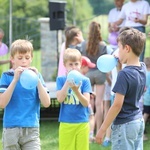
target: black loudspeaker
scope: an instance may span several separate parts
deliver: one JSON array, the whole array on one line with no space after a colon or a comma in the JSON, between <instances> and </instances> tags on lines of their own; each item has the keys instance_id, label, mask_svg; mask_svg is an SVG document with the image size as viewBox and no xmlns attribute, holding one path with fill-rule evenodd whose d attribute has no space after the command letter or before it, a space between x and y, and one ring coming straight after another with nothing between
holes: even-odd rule
<instances>
[{"instance_id":1,"label":"black loudspeaker","mask_svg":"<svg viewBox=\"0 0 150 150\"><path fill-rule=\"evenodd\" d=\"M56 1L58 2L54 1L50 1L49 4L49 8L50 24L50 30L64 30L65 26L65 8L66 2L62 1Z\"/></svg>"}]
</instances>

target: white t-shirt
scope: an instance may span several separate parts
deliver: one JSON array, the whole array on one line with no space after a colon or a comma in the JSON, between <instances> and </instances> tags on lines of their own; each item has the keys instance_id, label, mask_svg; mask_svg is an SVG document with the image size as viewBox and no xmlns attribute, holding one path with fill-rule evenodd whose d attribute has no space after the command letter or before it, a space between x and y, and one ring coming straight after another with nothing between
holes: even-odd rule
<instances>
[{"instance_id":1,"label":"white t-shirt","mask_svg":"<svg viewBox=\"0 0 150 150\"><path fill-rule=\"evenodd\" d=\"M138 0L135 2L131 2L131 1L123 5L122 9L119 15L120 20L121 19L124 19L125 21L125 26L129 27L133 27L144 26L143 24L139 23L135 23L134 20L135 18L142 19L144 15L145 15L149 14L150 10L149 3L147 1L143 0Z\"/></svg>"},{"instance_id":2,"label":"white t-shirt","mask_svg":"<svg viewBox=\"0 0 150 150\"><path fill-rule=\"evenodd\" d=\"M116 8L114 8L110 10L108 16L108 21L110 24L115 22L120 18L118 18L121 11ZM117 49L118 48L117 41L117 37L118 33L114 34L115 33L109 33L108 40L108 41L110 44L110 45L113 49ZM112 43L110 40L110 38L116 38L112 40L114 41ZM121 25L118 26L122 27L124 25L124 21Z\"/></svg>"},{"instance_id":3,"label":"white t-shirt","mask_svg":"<svg viewBox=\"0 0 150 150\"><path fill-rule=\"evenodd\" d=\"M111 23L116 22L117 21L121 11L116 8L114 8L110 10L108 16L108 22ZM124 24L122 23L120 26L122 26Z\"/></svg>"}]
</instances>

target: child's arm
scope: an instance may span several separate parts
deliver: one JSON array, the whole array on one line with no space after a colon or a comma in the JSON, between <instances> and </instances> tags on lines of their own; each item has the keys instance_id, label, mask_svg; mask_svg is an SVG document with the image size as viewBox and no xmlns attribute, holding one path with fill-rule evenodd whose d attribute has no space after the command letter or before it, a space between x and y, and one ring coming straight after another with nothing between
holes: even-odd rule
<instances>
[{"instance_id":1,"label":"child's arm","mask_svg":"<svg viewBox=\"0 0 150 150\"><path fill-rule=\"evenodd\" d=\"M90 99L90 94L89 93L85 93L83 94L78 90L76 88L72 90L76 93L76 95L83 106L87 107L89 105Z\"/></svg>"},{"instance_id":2,"label":"child's arm","mask_svg":"<svg viewBox=\"0 0 150 150\"><path fill-rule=\"evenodd\" d=\"M38 88L39 97L41 102L44 107L49 107L51 103L49 94L47 92L42 84L40 80L39 80L37 88Z\"/></svg>"},{"instance_id":3,"label":"child's arm","mask_svg":"<svg viewBox=\"0 0 150 150\"><path fill-rule=\"evenodd\" d=\"M68 82L67 80L61 90L58 90L56 93L57 98L58 102L62 103L65 99L66 98L69 86Z\"/></svg>"},{"instance_id":4,"label":"child's arm","mask_svg":"<svg viewBox=\"0 0 150 150\"><path fill-rule=\"evenodd\" d=\"M111 125L113 121L116 117L120 111L122 107L124 99L124 95L117 93L116 93L114 102L112 106L110 108L103 123L100 128L96 136L96 142L100 144L103 142L103 139L105 135L107 128Z\"/></svg>"},{"instance_id":5,"label":"child's arm","mask_svg":"<svg viewBox=\"0 0 150 150\"><path fill-rule=\"evenodd\" d=\"M9 102L11 98L16 85L16 83L17 83L20 76L20 75L24 69L22 67L18 67L16 70L15 68L14 77L12 81L5 92L4 93L0 93L0 108L5 108Z\"/></svg>"}]
</instances>

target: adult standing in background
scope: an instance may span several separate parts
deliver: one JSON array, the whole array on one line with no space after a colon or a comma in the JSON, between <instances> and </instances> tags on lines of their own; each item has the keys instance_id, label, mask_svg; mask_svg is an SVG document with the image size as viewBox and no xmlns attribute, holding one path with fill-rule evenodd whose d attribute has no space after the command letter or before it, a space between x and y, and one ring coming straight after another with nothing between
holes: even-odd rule
<instances>
[{"instance_id":1,"label":"adult standing in background","mask_svg":"<svg viewBox=\"0 0 150 150\"><path fill-rule=\"evenodd\" d=\"M89 29L89 33L88 40L84 42L82 42L82 50L81 48L82 55L88 57L91 61L92 62L96 64L97 63L97 59L102 55L106 54L107 53L105 41L104 43L101 36L100 28L101 30L101 28L100 24L94 21L90 23ZM106 80L106 73L103 73L98 70L97 66L94 68L89 69L89 72L85 75L90 78L91 84L94 88L95 85L96 99L95 105L96 109L95 116L96 132L97 132L101 125L103 120L103 98L104 94L105 84L104 84Z\"/></svg>"},{"instance_id":2,"label":"adult standing in background","mask_svg":"<svg viewBox=\"0 0 150 150\"><path fill-rule=\"evenodd\" d=\"M119 25L119 27L114 28L113 25L113 23L117 21L120 13L121 11L122 5L123 7L124 0L114 0L115 8L113 8L109 11L108 18L108 28L109 34L108 41L110 45L114 50L118 47L117 40L117 39L119 32L120 27L123 26L123 23Z\"/></svg>"},{"instance_id":3,"label":"adult standing in background","mask_svg":"<svg viewBox=\"0 0 150 150\"><path fill-rule=\"evenodd\" d=\"M145 33L145 26L147 23L149 12L150 6L149 8L149 3L147 1L143 0L130 0L130 1L123 5L123 6L120 13L118 21L115 22L114 27L117 27L119 25L125 20L125 25L123 26L128 27L132 27L144 33ZM140 61L143 61L145 52L145 46L143 50L143 51L140 56Z\"/></svg>"}]
</instances>

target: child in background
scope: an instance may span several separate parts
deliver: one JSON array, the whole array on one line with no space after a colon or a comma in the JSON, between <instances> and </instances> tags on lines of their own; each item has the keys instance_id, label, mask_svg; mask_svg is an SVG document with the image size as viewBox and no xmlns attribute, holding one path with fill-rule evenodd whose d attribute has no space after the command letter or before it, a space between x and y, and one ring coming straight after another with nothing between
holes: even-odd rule
<instances>
[{"instance_id":1,"label":"child in background","mask_svg":"<svg viewBox=\"0 0 150 150\"><path fill-rule=\"evenodd\" d=\"M95 122L94 111L94 107L93 109L91 102L92 104L94 100L95 102L95 93L91 92L93 93L90 93L90 103L88 107L89 107L89 120L90 128L89 141L92 142L95 140L94 136ZM90 59L85 56L82 56L82 59L81 72L83 75L87 75L86 74L89 70L89 68L95 68L96 65L90 61Z\"/></svg>"},{"instance_id":2,"label":"child in background","mask_svg":"<svg viewBox=\"0 0 150 150\"><path fill-rule=\"evenodd\" d=\"M58 76L66 75L66 68L64 66L63 62L63 58L64 50L67 48L74 48L79 50L79 52L81 48L81 44L80 43L84 41L81 30L78 27L74 26L70 26L66 28L65 31L65 41L66 42L62 43L60 54L59 61L58 72Z\"/></svg>"},{"instance_id":3,"label":"child in background","mask_svg":"<svg viewBox=\"0 0 150 150\"><path fill-rule=\"evenodd\" d=\"M105 89L104 96L104 101L103 99L104 103L104 120L106 116L109 109L111 105L111 72L108 73L106 75ZM106 147L110 146L111 142L111 138L110 140L111 136L111 128L109 127L106 132L105 138L102 145L105 147Z\"/></svg>"},{"instance_id":4,"label":"child in background","mask_svg":"<svg viewBox=\"0 0 150 150\"><path fill-rule=\"evenodd\" d=\"M119 54L119 61L123 64L127 65L118 73L117 80L113 89L113 91L115 94L115 98L113 103L109 110L105 119L96 136L97 143L101 144L105 135L107 128L111 125L112 132L111 137L112 146L112 150L116 150L118 149L125 150L138 149L143 150L143 142L144 122L142 112L139 107L139 100L144 92L146 80L146 68L145 64L139 61L139 57L143 49L146 38L145 34L135 29L131 28L122 28L118 37Z\"/></svg>"},{"instance_id":5,"label":"child in background","mask_svg":"<svg viewBox=\"0 0 150 150\"><path fill-rule=\"evenodd\" d=\"M35 67L30 66L32 61L33 55L33 47L31 42L24 40L19 39L13 42L10 49L11 61L13 64L13 68L3 73L1 78L0 91L0 108L4 108L3 125L3 134L2 138L3 144L3 150L21 150L19 149L26 150L40 150L39 126L40 108L40 100L44 107L49 107L50 103L50 97L47 89L41 75ZM38 79L38 84L36 88L30 89L25 89L21 84L19 80L21 74L25 69L29 69L35 72L39 78ZM29 80L31 79L26 79Z\"/></svg>"},{"instance_id":6,"label":"child in background","mask_svg":"<svg viewBox=\"0 0 150 150\"><path fill-rule=\"evenodd\" d=\"M146 124L147 120L150 115L150 57L148 57L144 59L144 61L146 65L147 69L146 78L146 88L145 92L143 96L143 101L144 105L143 110L143 116L145 124ZM144 133L143 140L145 140L143 141L148 140L148 138Z\"/></svg>"},{"instance_id":7,"label":"child in background","mask_svg":"<svg viewBox=\"0 0 150 150\"><path fill-rule=\"evenodd\" d=\"M76 85L73 81L67 80L67 76L59 76L56 81L57 89L57 100L61 103L59 117L60 126L59 127L59 150L75 150L73 149L80 150L89 150L89 113L88 108L90 101L90 94L92 90L91 87L90 81L87 77L83 76L82 83L78 85ZM80 71L82 61L82 57L80 52L76 49L71 49L69 48L64 51L64 55L63 57L64 61L64 65L66 68L67 72L71 71L72 70L76 70Z\"/></svg>"}]
</instances>

